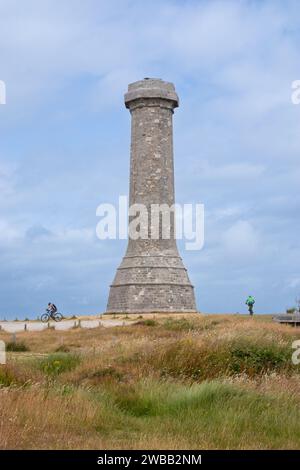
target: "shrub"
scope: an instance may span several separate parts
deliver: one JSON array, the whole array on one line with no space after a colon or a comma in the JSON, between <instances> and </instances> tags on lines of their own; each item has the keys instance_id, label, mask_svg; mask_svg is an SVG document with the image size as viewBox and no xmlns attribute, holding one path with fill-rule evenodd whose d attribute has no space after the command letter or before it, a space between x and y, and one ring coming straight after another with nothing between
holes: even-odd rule
<instances>
[{"instance_id":1,"label":"shrub","mask_svg":"<svg viewBox=\"0 0 300 470\"><path fill-rule=\"evenodd\" d=\"M145 320L140 321L136 324L138 325L149 326L154 327L152 326L157 326L157 322L155 320L151 319L147 319Z\"/></svg>"},{"instance_id":2,"label":"shrub","mask_svg":"<svg viewBox=\"0 0 300 470\"><path fill-rule=\"evenodd\" d=\"M7 343L6 344L6 351L13 352L26 352L30 350L27 345L23 342L16 342L12 341Z\"/></svg>"},{"instance_id":3,"label":"shrub","mask_svg":"<svg viewBox=\"0 0 300 470\"><path fill-rule=\"evenodd\" d=\"M276 345L265 345L246 344L232 347L230 352L231 356L230 365L230 371L236 373L245 372L249 375L254 375L270 371L274 371L285 368L288 369L291 361L291 353L285 348L281 348Z\"/></svg>"},{"instance_id":4,"label":"shrub","mask_svg":"<svg viewBox=\"0 0 300 470\"><path fill-rule=\"evenodd\" d=\"M64 372L71 371L79 365L80 361L80 357L77 355L65 353L59 354L52 354L45 358L40 361L38 365L40 370L47 375L53 376L58 375Z\"/></svg>"},{"instance_id":5,"label":"shrub","mask_svg":"<svg viewBox=\"0 0 300 470\"><path fill-rule=\"evenodd\" d=\"M288 374L294 369L291 362L291 350L287 347L267 343L257 344L246 341L244 342L199 344L191 338L186 338L156 349L149 354L140 357L140 362L144 361L146 368L150 366L162 376L184 379L189 379L197 381L244 373L250 376L260 375L266 372L283 372Z\"/></svg>"}]
</instances>

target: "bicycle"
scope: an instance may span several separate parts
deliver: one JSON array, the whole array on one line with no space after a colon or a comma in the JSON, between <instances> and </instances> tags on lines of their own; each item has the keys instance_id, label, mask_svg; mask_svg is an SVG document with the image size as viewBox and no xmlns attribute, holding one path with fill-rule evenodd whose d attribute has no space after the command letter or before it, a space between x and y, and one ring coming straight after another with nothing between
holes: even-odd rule
<instances>
[{"instance_id":1,"label":"bicycle","mask_svg":"<svg viewBox=\"0 0 300 470\"><path fill-rule=\"evenodd\" d=\"M59 322L63 319L63 315L62 314L58 312L52 313L46 310L46 313L42 314L41 319L42 322L45 323L49 322L51 319L55 321L55 322Z\"/></svg>"}]
</instances>

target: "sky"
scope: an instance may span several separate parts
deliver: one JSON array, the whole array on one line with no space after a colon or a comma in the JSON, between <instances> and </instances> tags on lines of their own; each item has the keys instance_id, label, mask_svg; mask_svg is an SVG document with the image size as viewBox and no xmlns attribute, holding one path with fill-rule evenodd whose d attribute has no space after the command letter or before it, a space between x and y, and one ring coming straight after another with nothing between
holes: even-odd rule
<instances>
[{"instance_id":1,"label":"sky","mask_svg":"<svg viewBox=\"0 0 300 470\"><path fill-rule=\"evenodd\" d=\"M300 78L300 3L296 0L272 1L138 0L26 0L0 0L0 79L6 83L6 105L0 105L0 319L36 317L42 313L48 301L54 302L64 314L95 314L105 311L109 288L126 248L126 240L99 240L96 235L96 207L102 203L117 203L119 195L128 195L130 138L130 115L124 106L123 97L129 83L148 77L157 77L175 83L181 106L174 113L174 146L176 199L178 203L203 203L205 207L205 244L201 251L186 251L183 243L178 245L196 292L198 310L210 313L245 312L245 299L249 293L255 296L257 313L278 313L293 305L300 292L300 246L299 242L300 178L300 107L291 102L291 83Z\"/></svg>"}]
</instances>

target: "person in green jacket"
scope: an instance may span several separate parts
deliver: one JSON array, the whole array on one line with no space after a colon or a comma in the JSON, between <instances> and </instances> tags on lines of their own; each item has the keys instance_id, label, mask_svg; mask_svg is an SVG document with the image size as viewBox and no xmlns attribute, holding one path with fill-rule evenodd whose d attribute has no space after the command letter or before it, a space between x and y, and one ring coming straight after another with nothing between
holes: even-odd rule
<instances>
[{"instance_id":1,"label":"person in green jacket","mask_svg":"<svg viewBox=\"0 0 300 470\"><path fill-rule=\"evenodd\" d=\"M245 302L248 307L249 313L251 315L253 315L253 307L255 303L255 300L253 296L249 295L246 301L247 302Z\"/></svg>"}]
</instances>

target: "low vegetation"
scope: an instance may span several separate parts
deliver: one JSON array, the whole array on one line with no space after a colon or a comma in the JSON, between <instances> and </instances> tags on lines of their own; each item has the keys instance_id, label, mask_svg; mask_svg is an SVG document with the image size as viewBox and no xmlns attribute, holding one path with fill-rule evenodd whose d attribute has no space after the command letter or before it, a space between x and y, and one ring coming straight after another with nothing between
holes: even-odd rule
<instances>
[{"instance_id":1,"label":"low vegetation","mask_svg":"<svg viewBox=\"0 0 300 470\"><path fill-rule=\"evenodd\" d=\"M18 342L11 341L6 343L6 351L10 352L14 351L15 352L22 352L29 351L29 349L27 345L22 341Z\"/></svg>"},{"instance_id":2,"label":"low vegetation","mask_svg":"<svg viewBox=\"0 0 300 470\"><path fill-rule=\"evenodd\" d=\"M67 331L22 332L17 334L15 345L23 344L25 348L9 348L7 365L0 366L0 449L7 449L137 449L141 448L162 449L295 449L300 449L300 367L292 364L292 342L300 337L300 329L273 323L270 317L264 316L251 318L238 315L222 316L217 315L153 316L143 315L136 323L126 326L86 330L78 328ZM10 336L1 330L0 338L9 344Z\"/></svg>"}]
</instances>

